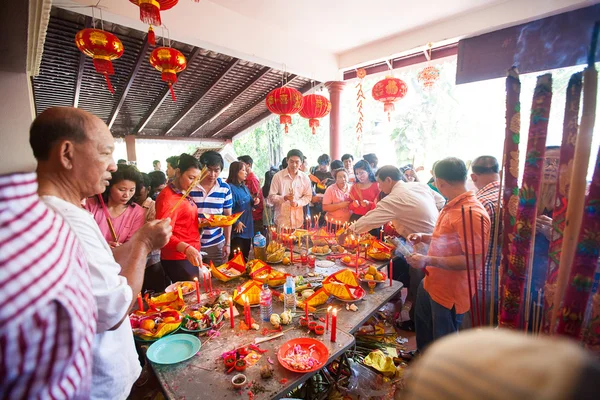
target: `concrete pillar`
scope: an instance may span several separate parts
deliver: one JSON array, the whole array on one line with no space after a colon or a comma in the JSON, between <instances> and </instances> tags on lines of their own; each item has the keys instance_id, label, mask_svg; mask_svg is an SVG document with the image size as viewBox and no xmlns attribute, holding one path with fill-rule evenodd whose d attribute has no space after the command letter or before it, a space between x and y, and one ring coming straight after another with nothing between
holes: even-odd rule
<instances>
[{"instance_id":1,"label":"concrete pillar","mask_svg":"<svg viewBox=\"0 0 600 400\"><path fill-rule=\"evenodd\" d=\"M126 147L128 163L133 161L137 162L136 154L135 139L136 139L134 135L126 135L125 138Z\"/></svg>"},{"instance_id":2,"label":"concrete pillar","mask_svg":"<svg viewBox=\"0 0 600 400\"><path fill-rule=\"evenodd\" d=\"M345 82L337 81L326 82L325 86L328 88L330 101L332 106L330 114L330 156L332 160L339 160L342 154L341 151L341 122L340 109L341 105L340 103L341 93L345 85Z\"/></svg>"}]
</instances>

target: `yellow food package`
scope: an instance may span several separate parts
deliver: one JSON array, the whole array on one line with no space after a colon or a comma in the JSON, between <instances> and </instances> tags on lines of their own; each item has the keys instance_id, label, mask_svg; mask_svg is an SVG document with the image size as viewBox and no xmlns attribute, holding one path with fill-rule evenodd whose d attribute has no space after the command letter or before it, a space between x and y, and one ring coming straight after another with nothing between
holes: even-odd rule
<instances>
[{"instance_id":1,"label":"yellow food package","mask_svg":"<svg viewBox=\"0 0 600 400\"><path fill-rule=\"evenodd\" d=\"M364 364L373 368L381 372L384 376L391 377L396 374L396 368L393 362L393 358L384 354L380 349L375 351L371 352L368 356L364 358Z\"/></svg>"},{"instance_id":2,"label":"yellow food package","mask_svg":"<svg viewBox=\"0 0 600 400\"><path fill-rule=\"evenodd\" d=\"M329 294L323 287L315 292L309 297L305 300L308 304L308 305L312 307L316 307L325 303L329 298Z\"/></svg>"},{"instance_id":3,"label":"yellow food package","mask_svg":"<svg viewBox=\"0 0 600 400\"><path fill-rule=\"evenodd\" d=\"M241 289L238 293L238 289L235 289L233 296L234 301L240 305L244 305L244 301L243 297L246 296L250 305L258 305L260 302L260 294L262 283L254 280L250 280L239 287Z\"/></svg>"},{"instance_id":4,"label":"yellow food package","mask_svg":"<svg viewBox=\"0 0 600 400\"><path fill-rule=\"evenodd\" d=\"M170 308L178 311L182 311L185 307L185 303L183 299L183 295L180 287L178 287L176 292L166 293L160 295L156 297L150 297L146 294L145 300L149 308L153 310L162 310L168 308Z\"/></svg>"}]
</instances>

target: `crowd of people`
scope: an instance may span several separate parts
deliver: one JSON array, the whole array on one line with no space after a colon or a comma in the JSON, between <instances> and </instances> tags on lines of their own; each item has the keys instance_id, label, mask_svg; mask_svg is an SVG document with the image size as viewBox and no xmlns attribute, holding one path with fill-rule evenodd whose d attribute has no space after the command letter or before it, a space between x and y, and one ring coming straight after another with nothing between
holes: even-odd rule
<instances>
[{"instance_id":1,"label":"crowd of people","mask_svg":"<svg viewBox=\"0 0 600 400\"><path fill-rule=\"evenodd\" d=\"M458 331L468 316L470 302L465 257L467 242L479 265L485 253L485 269L497 268L497 261L491 259L491 237L495 229L499 183L499 163L493 156L476 157L471 166L471 179L477 191L467 189L468 168L462 160L451 157L437 161L432 169L432 182L421 183L413 166L379 166L376 154L368 154L356 162L350 153L335 161L325 154L319 157L312 169L301 150L290 149L280 168L267 170L262 188L253 170L253 159L247 154L230 164L226 181L219 176L225 168L223 157L215 151L204 151L199 159L187 154L166 158L166 175L157 159L152 173L142 175L135 166L113 163L114 140L104 121L78 108L48 108L35 119L30 129L30 143L38 163L36 174L3 170L0 177L1 239L10 251L0 253L0 284L7 302L0 312L0 392L8 398L44 397L110 399L126 399L141 370L127 317L138 293L163 291L169 283L194 279L203 263L213 262L216 266L226 262L237 248L248 258L255 234L271 224L299 229L309 217L321 216L320 224L330 220L349 223L347 233L379 233L382 228L415 251L394 258L394 278L408 286L407 304L416 330L419 352L441 337ZM206 215L227 215L244 211L233 227L213 228L204 224ZM479 273L471 275L471 285L491 299L498 294ZM477 224L463 226L462 209L468 208ZM32 272L27 281L19 278L27 270Z\"/></svg>"}]
</instances>

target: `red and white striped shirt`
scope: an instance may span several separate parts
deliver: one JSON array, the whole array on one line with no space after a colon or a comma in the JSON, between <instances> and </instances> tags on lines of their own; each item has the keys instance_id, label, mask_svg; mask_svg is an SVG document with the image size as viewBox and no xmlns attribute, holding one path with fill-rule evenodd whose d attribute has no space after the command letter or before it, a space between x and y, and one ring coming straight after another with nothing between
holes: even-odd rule
<instances>
[{"instance_id":1,"label":"red and white striped shirt","mask_svg":"<svg viewBox=\"0 0 600 400\"><path fill-rule=\"evenodd\" d=\"M89 399L91 386L92 344L96 329L96 304L92 294L90 276L87 263L76 237L62 218L41 202L37 194L37 182L35 173L0 175L0 296L2 303L0 307L0 398Z\"/></svg>"}]
</instances>

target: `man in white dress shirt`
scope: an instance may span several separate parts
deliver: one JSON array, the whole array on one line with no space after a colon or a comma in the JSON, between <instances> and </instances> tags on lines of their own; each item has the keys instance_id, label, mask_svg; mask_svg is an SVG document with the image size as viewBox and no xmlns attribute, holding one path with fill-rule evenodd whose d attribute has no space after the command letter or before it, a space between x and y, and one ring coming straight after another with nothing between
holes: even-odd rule
<instances>
[{"instance_id":1,"label":"man in white dress shirt","mask_svg":"<svg viewBox=\"0 0 600 400\"><path fill-rule=\"evenodd\" d=\"M275 174L271 183L268 201L275 206L275 221L278 226L289 228L301 228L304 222L304 216L303 207L310 203L312 196L312 189L310 180L306 174L300 170L304 157L301 151L296 149L291 149L287 155L287 167Z\"/></svg>"},{"instance_id":2,"label":"man in white dress shirt","mask_svg":"<svg viewBox=\"0 0 600 400\"><path fill-rule=\"evenodd\" d=\"M112 157L115 142L105 123L92 114L73 108L50 108L43 112L33 123L30 130L30 142L38 164L37 172L39 184L38 193L43 201L65 219L79 240L89 264L93 293L98 307L97 330L93 344L92 386L91 399L125 399L130 394L131 388L141 371L127 314L141 288L143 280L147 255L153 250L163 247L171 236L170 220L153 221L146 224L126 243L111 251L92 215L81 207L82 199L103 192L111 178L111 172L117 170Z\"/></svg>"}]
</instances>

